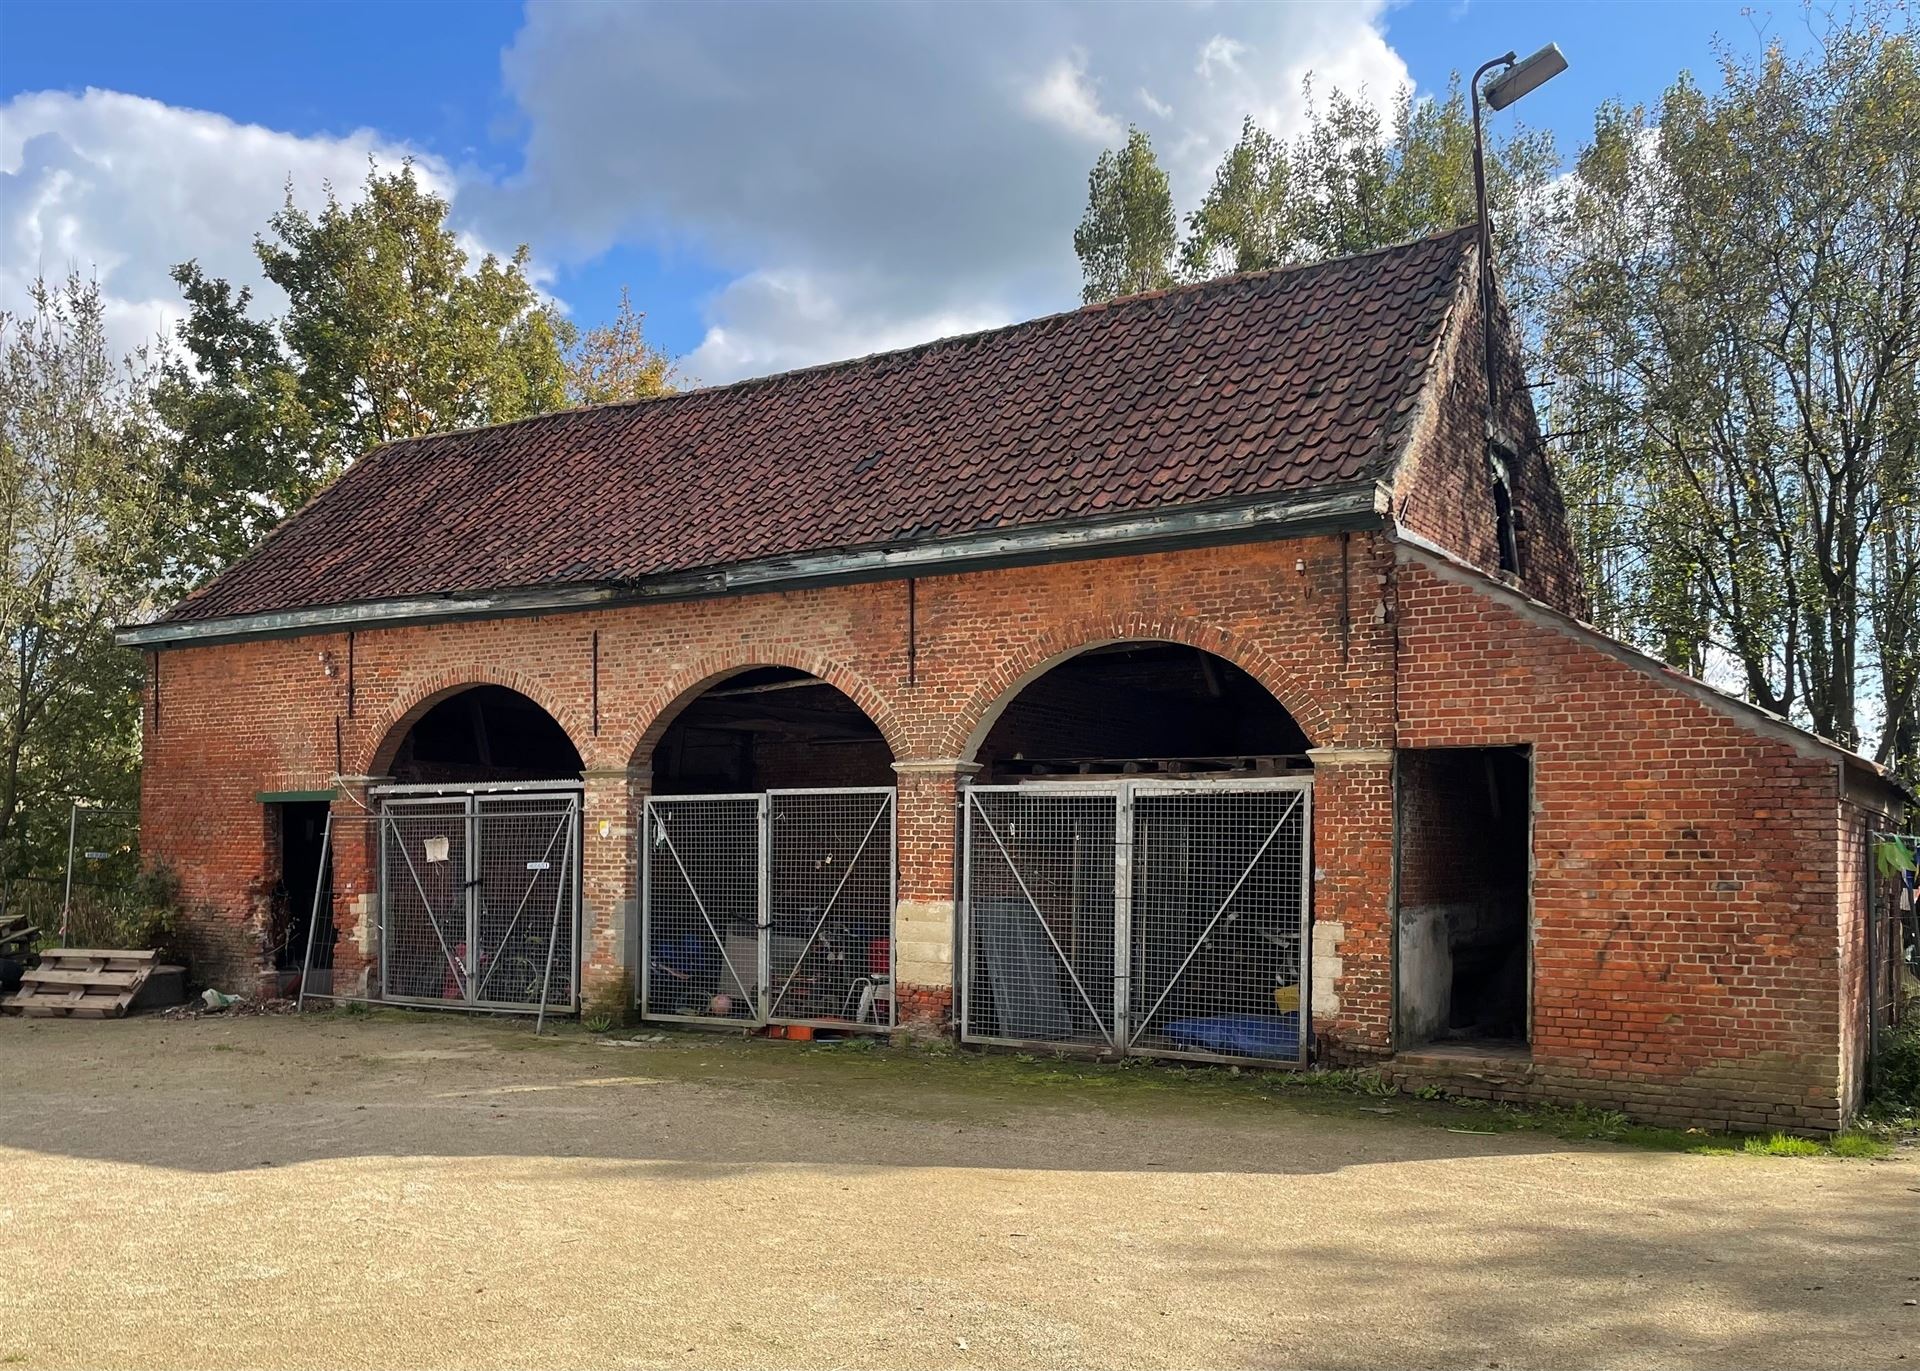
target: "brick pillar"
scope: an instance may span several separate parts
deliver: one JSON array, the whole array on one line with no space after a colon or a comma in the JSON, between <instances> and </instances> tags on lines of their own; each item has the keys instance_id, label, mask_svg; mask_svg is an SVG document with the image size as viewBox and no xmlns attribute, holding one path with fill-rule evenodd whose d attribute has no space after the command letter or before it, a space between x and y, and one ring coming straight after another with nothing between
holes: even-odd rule
<instances>
[{"instance_id":1,"label":"brick pillar","mask_svg":"<svg viewBox=\"0 0 1920 1371\"><path fill-rule=\"evenodd\" d=\"M342 776L335 778L336 792L331 808L332 915L336 933L333 963L333 994L352 997L380 994L377 971L379 957L378 884L379 836L370 789L392 780L386 776Z\"/></svg>"},{"instance_id":2,"label":"brick pillar","mask_svg":"<svg viewBox=\"0 0 1920 1371\"><path fill-rule=\"evenodd\" d=\"M946 1032L952 1020L954 985L956 906L956 868L960 791L965 779L980 770L977 764L951 759L896 761L897 784L898 870L895 961L899 1015L902 1025L924 1032Z\"/></svg>"},{"instance_id":3,"label":"brick pillar","mask_svg":"<svg viewBox=\"0 0 1920 1371\"><path fill-rule=\"evenodd\" d=\"M648 767L584 771L582 864L583 890L582 1003L590 1012L611 1013L619 1023L634 1018L638 972L639 942L637 839L640 809L651 789L652 773Z\"/></svg>"},{"instance_id":4,"label":"brick pillar","mask_svg":"<svg viewBox=\"0 0 1920 1371\"><path fill-rule=\"evenodd\" d=\"M1392 1051L1393 964L1391 923L1393 866L1392 753L1390 749L1320 748L1308 752L1314 766L1314 918L1311 954L1313 1027L1321 1050L1335 1057L1384 1055Z\"/></svg>"}]
</instances>

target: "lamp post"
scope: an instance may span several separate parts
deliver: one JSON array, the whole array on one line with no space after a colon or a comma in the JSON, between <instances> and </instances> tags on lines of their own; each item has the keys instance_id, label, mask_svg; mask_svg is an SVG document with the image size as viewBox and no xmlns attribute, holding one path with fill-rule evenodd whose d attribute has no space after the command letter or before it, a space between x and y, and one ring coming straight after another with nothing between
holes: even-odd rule
<instances>
[{"instance_id":1,"label":"lamp post","mask_svg":"<svg viewBox=\"0 0 1920 1371\"><path fill-rule=\"evenodd\" d=\"M1492 260L1492 239L1487 201L1481 107L1482 102L1495 111L1504 109L1567 69L1568 63L1556 44L1550 43L1522 60L1512 51L1481 64L1470 81L1474 140L1473 163L1476 201L1483 368L1487 392L1486 430L1487 456L1494 477L1496 505L1499 516L1500 554L1504 569L1518 573L1518 551L1511 520L1511 499L1503 463L1495 449L1495 417L1498 411L1493 320L1495 293ZM1500 71L1482 89L1482 78L1496 69Z\"/></svg>"}]
</instances>

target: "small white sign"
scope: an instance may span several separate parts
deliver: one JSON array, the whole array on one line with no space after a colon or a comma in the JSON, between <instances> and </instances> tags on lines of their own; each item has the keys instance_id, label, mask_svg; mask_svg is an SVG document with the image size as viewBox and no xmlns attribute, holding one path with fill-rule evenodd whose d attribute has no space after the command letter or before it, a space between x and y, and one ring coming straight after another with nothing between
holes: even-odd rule
<instances>
[{"instance_id":1,"label":"small white sign","mask_svg":"<svg viewBox=\"0 0 1920 1371\"><path fill-rule=\"evenodd\" d=\"M544 871L550 869L550 863L546 861L531 861L526 864L526 869L530 871Z\"/></svg>"},{"instance_id":2,"label":"small white sign","mask_svg":"<svg viewBox=\"0 0 1920 1371\"><path fill-rule=\"evenodd\" d=\"M442 863L449 860L450 852L450 838L446 836L433 836L425 839L423 844L426 862L431 863Z\"/></svg>"}]
</instances>

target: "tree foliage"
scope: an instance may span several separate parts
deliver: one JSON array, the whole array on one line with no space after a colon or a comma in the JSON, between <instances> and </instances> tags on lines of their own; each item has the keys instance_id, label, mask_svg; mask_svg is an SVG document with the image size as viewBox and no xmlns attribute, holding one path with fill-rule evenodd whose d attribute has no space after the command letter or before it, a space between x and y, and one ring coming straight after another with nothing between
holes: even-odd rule
<instances>
[{"instance_id":1,"label":"tree foliage","mask_svg":"<svg viewBox=\"0 0 1920 1371\"><path fill-rule=\"evenodd\" d=\"M1731 670L1750 699L1851 746L1877 731L1879 759L1915 767L1920 683L1920 412L1914 376L1920 349L1920 79L1913 40L1868 18L1833 25L1804 57L1774 46L1749 57L1723 51L1718 84L1710 89L1683 75L1654 110L1603 107L1563 208L1558 293L1543 328L1554 379L1553 426L1570 434L1561 458L1603 627L1645 642L1692 671Z\"/></svg>"},{"instance_id":2,"label":"tree foliage","mask_svg":"<svg viewBox=\"0 0 1920 1371\"><path fill-rule=\"evenodd\" d=\"M189 585L244 553L265 531L368 449L387 441L533 415L566 405L569 375L563 351L573 338L571 327L543 303L527 275L528 249L472 263L447 220L448 206L406 167L386 175L370 168L361 200L345 205L330 190L317 216L288 199L254 247L265 278L286 295L286 310L276 318L256 318L252 295L185 262L174 272L190 310L179 334L187 355L170 363L156 391L159 412L177 436L173 485L187 511L167 569L175 585Z\"/></svg>"},{"instance_id":3,"label":"tree foliage","mask_svg":"<svg viewBox=\"0 0 1920 1371\"><path fill-rule=\"evenodd\" d=\"M567 390L570 401L577 405L603 404L651 398L674 392L679 377L672 356L647 341L644 330L645 314L633 308L628 289L623 286L616 315L608 322L583 332L569 358Z\"/></svg>"},{"instance_id":4,"label":"tree foliage","mask_svg":"<svg viewBox=\"0 0 1920 1371\"><path fill-rule=\"evenodd\" d=\"M1471 112L1457 76L1442 100L1417 100L1409 87L1398 91L1386 114L1363 94L1330 90L1324 99L1307 83L1308 126L1291 146L1249 118L1198 207L1189 214L1176 256L1180 274L1189 281L1361 252L1471 223L1475 219ZM1148 271L1129 275L1113 270L1114 261L1157 264L1172 237L1156 215L1134 210L1120 187L1147 182L1131 168L1153 155L1144 134L1132 129L1126 149L1102 154L1090 179L1089 209L1075 240L1083 265L1086 298L1093 301L1139 288ZM1487 178L1499 250L1503 258L1532 257L1545 221L1543 190L1558 166L1550 136L1522 131L1492 140ZM1085 247L1091 224L1105 253L1091 258ZM1151 195L1136 202L1159 204Z\"/></svg>"},{"instance_id":5,"label":"tree foliage","mask_svg":"<svg viewBox=\"0 0 1920 1371\"><path fill-rule=\"evenodd\" d=\"M1122 149L1102 151L1090 174L1088 206L1073 239L1085 279L1083 297L1088 303L1162 287L1171 283L1177 234L1174 209L1167 176L1159 166L1147 134L1131 127Z\"/></svg>"},{"instance_id":6,"label":"tree foliage","mask_svg":"<svg viewBox=\"0 0 1920 1371\"><path fill-rule=\"evenodd\" d=\"M1496 258L1537 374L1552 384L1546 421L1599 625L1691 671L1736 685L1753 701L1920 777L1920 412L1915 379L1920 349L1920 87L1913 37L1871 12L1831 21L1807 53L1723 51L1711 90L1683 73L1654 110L1606 105L1567 178L1546 135L1489 130L1487 175ZM1187 224L1176 258L1188 280L1355 253L1473 221L1471 108L1457 77L1440 100L1400 92L1385 116L1362 96L1309 90L1308 127L1289 145L1248 119ZM1088 300L1136 288L1111 263L1152 260L1165 241L1116 209L1123 156L1146 140L1134 133L1125 152L1102 154L1077 247L1096 222L1105 255L1081 254Z\"/></svg>"},{"instance_id":7,"label":"tree foliage","mask_svg":"<svg viewBox=\"0 0 1920 1371\"><path fill-rule=\"evenodd\" d=\"M0 865L8 875L57 872L70 799L127 806L134 798L141 660L112 643L112 629L144 607L158 552L154 511L161 505L165 471L164 445L148 403L148 359L115 359L107 346L103 304L98 285L73 276L61 283L35 283L30 314L0 314L0 514L5 520L7 556L0 586L0 626L7 654L0 680Z\"/></svg>"}]
</instances>

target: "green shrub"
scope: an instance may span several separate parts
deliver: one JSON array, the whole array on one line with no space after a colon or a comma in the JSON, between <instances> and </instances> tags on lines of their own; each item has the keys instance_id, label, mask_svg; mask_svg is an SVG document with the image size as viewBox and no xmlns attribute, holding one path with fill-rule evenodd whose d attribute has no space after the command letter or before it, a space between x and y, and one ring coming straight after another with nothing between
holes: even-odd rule
<instances>
[{"instance_id":1,"label":"green shrub","mask_svg":"<svg viewBox=\"0 0 1920 1371\"><path fill-rule=\"evenodd\" d=\"M66 944L70 946L157 951L160 962L186 963L186 935L178 876L165 864L154 864L120 884L106 888L87 900L76 899L68 912Z\"/></svg>"},{"instance_id":2,"label":"green shrub","mask_svg":"<svg viewBox=\"0 0 1920 1371\"><path fill-rule=\"evenodd\" d=\"M1909 1001L1901 1024L1882 1041L1882 1050L1877 1066L1877 1084L1872 1103L1874 1112L1880 1116L1897 1117L1920 1115L1920 1000Z\"/></svg>"}]
</instances>

